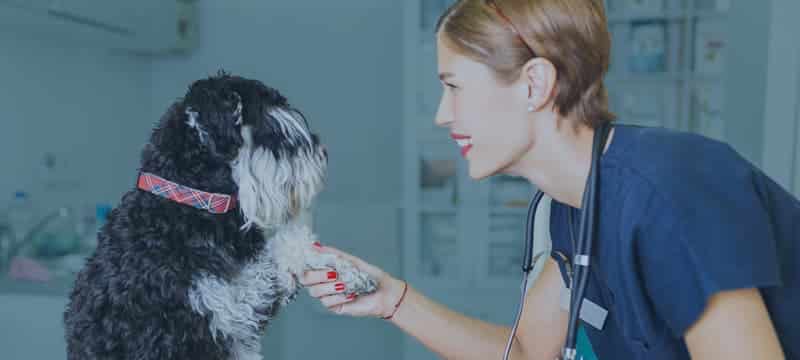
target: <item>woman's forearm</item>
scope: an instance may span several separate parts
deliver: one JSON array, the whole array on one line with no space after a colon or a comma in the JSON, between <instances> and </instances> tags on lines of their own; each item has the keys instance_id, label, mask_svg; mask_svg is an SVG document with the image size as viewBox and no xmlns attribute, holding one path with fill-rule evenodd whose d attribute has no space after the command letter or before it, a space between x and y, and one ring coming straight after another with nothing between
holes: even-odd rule
<instances>
[{"instance_id":1,"label":"woman's forearm","mask_svg":"<svg viewBox=\"0 0 800 360\"><path fill-rule=\"evenodd\" d=\"M417 339L425 346L445 359L483 360L500 358L505 348L510 328L496 325L468 317L453 311L429 299L409 286L406 297L391 321L404 331ZM516 359L525 359L516 343L511 358Z\"/></svg>"}]
</instances>

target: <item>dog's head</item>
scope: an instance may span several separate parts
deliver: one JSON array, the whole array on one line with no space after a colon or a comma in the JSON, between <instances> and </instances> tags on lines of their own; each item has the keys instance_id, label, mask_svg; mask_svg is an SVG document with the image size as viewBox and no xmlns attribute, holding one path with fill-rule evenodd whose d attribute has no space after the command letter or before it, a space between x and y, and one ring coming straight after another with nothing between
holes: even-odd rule
<instances>
[{"instance_id":1,"label":"dog's head","mask_svg":"<svg viewBox=\"0 0 800 360\"><path fill-rule=\"evenodd\" d=\"M311 133L307 121L299 111L291 106L279 92L258 81L221 73L216 76L193 83L184 98L170 109L153 137L153 145L162 156L175 158L172 162L204 169L226 169L197 176L226 176L237 186L238 203L247 229L253 224L266 229L282 224L296 216L310 205L312 199L322 188L328 155L316 135Z\"/></svg>"}]
</instances>

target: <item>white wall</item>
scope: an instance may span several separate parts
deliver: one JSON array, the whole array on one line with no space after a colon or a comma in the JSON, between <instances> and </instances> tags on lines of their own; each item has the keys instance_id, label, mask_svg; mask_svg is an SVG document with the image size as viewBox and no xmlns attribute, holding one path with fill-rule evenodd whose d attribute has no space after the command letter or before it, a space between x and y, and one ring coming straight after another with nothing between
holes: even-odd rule
<instances>
[{"instance_id":1,"label":"white wall","mask_svg":"<svg viewBox=\"0 0 800 360\"><path fill-rule=\"evenodd\" d=\"M795 97L794 103L795 105L794 128L794 144L789 146L788 151L792 154L793 160L793 166L794 172L792 184L792 189L795 195L800 198L800 92L799 90ZM797 87L800 88L800 61L798 61L797 68ZM800 46L798 46L798 53L800 56Z\"/></svg>"},{"instance_id":2,"label":"white wall","mask_svg":"<svg viewBox=\"0 0 800 360\"><path fill-rule=\"evenodd\" d=\"M2 167L0 179L0 202L4 204L15 189L35 190L45 179L38 178L45 153L51 152L57 154L57 165L65 170L58 175L64 180L79 181L81 186L74 193L90 204L96 201L116 201L121 193L132 184L138 161L139 149L153 120L149 118L150 100L149 63L145 60L111 55L97 50L69 47L55 41L42 41L31 39L12 39L13 34L3 33L0 37L0 83L0 121L4 125L0 135L0 163ZM75 200L74 196L64 200Z\"/></svg>"},{"instance_id":3,"label":"white wall","mask_svg":"<svg viewBox=\"0 0 800 360\"><path fill-rule=\"evenodd\" d=\"M4 206L17 188L31 191L33 198L43 207L59 202L77 204L93 204L97 202L116 202L122 192L132 185L138 162L138 152L151 121L149 117L150 88L149 63L143 60L112 56L95 50L73 48L54 41L41 41L33 39L12 39L13 34L2 32L0 38L0 122L0 206ZM31 296L5 296L0 294L0 357L11 360L64 359L65 353L61 316L66 302L66 298ZM42 199L40 191L43 179L37 176L45 152L58 153L57 163L64 166L58 176L68 183L76 182L80 185L56 199Z\"/></svg>"},{"instance_id":4,"label":"white wall","mask_svg":"<svg viewBox=\"0 0 800 360\"><path fill-rule=\"evenodd\" d=\"M800 31L800 26L793 15L800 11L800 4L795 0L772 0L773 9L770 16L770 37L767 68L766 105L764 113L764 130L762 162L764 170L779 183L788 189L794 188L794 192L800 196L800 136L800 76L800 43L795 35Z\"/></svg>"},{"instance_id":5,"label":"white wall","mask_svg":"<svg viewBox=\"0 0 800 360\"><path fill-rule=\"evenodd\" d=\"M67 298L23 295L5 295L0 297L0 349L2 349L2 358L9 360L25 360L66 359L66 344L63 333L62 316L67 303Z\"/></svg>"},{"instance_id":6,"label":"white wall","mask_svg":"<svg viewBox=\"0 0 800 360\"><path fill-rule=\"evenodd\" d=\"M727 69L742 69L728 72L724 81L726 91L724 108L722 112L722 117L726 123L725 138L732 146L746 158L757 165L761 165L765 131L764 120L764 110L768 99L765 94L767 90L768 58L770 35L770 28L773 0L756 2L752 1L732 1L728 16L726 31L727 42L725 60Z\"/></svg>"}]
</instances>

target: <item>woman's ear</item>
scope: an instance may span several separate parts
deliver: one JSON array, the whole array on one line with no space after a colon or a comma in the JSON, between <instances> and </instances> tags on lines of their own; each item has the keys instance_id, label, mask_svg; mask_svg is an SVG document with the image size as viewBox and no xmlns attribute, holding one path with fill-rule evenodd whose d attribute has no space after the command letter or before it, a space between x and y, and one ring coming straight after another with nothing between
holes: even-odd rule
<instances>
[{"instance_id":1,"label":"woman's ear","mask_svg":"<svg viewBox=\"0 0 800 360\"><path fill-rule=\"evenodd\" d=\"M552 102L557 79L557 72L554 65L548 60L544 58L534 58L527 62L523 67L521 75L523 83L527 85L527 106L529 112L538 111L545 107L548 107Z\"/></svg>"}]
</instances>

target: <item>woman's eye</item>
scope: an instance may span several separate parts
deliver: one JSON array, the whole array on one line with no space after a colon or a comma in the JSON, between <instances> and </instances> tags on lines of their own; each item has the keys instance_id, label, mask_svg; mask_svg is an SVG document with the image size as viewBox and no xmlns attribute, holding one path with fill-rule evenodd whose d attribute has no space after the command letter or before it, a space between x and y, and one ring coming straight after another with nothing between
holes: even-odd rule
<instances>
[{"instance_id":1,"label":"woman's eye","mask_svg":"<svg viewBox=\"0 0 800 360\"><path fill-rule=\"evenodd\" d=\"M452 89L457 89L459 88L455 85L450 83L444 83L445 86Z\"/></svg>"}]
</instances>

